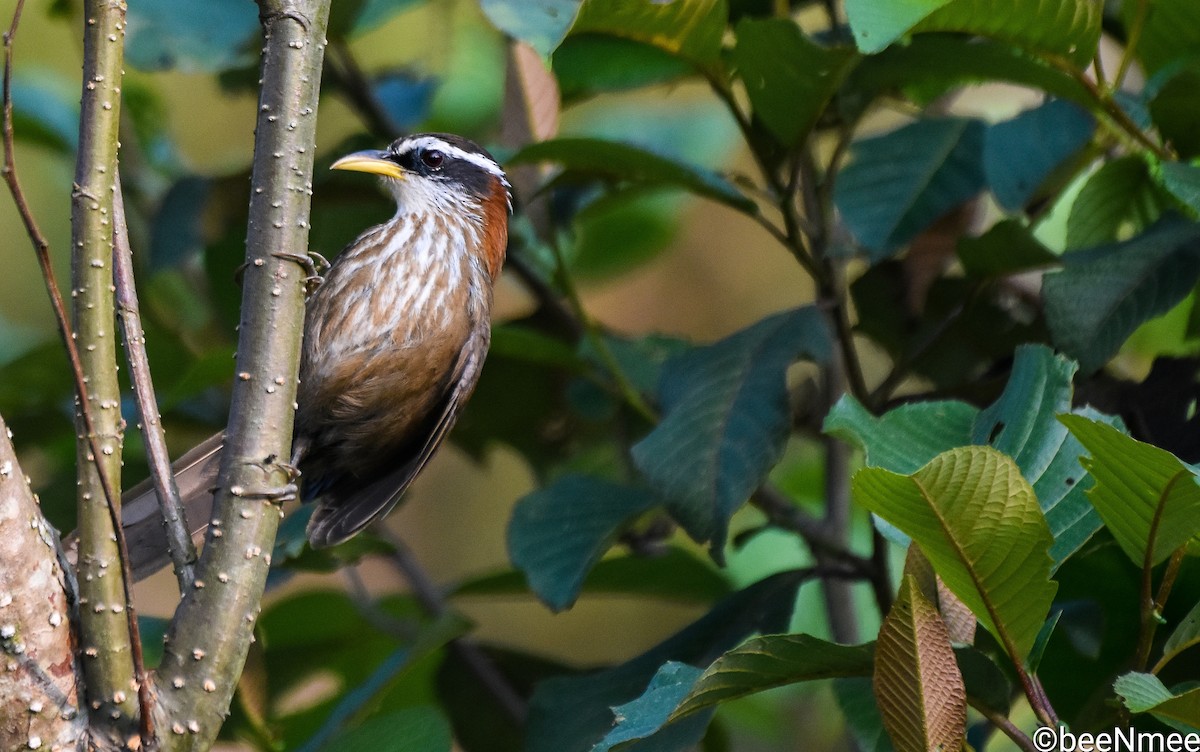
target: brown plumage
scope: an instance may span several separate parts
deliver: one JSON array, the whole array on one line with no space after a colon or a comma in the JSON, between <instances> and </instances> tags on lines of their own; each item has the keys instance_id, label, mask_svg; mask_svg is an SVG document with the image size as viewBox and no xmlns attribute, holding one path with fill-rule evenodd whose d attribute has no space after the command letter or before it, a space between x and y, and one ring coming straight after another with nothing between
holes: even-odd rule
<instances>
[{"instance_id":1,"label":"brown plumage","mask_svg":"<svg viewBox=\"0 0 1200 752\"><path fill-rule=\"evenodd\" d=\"M476 385L489 344L492 290L504 260L510 202L508 183L499 165L481 148L460 137L446 134L420 134L399 139L384 151L358 152L335 162L333 168L379 173L398 204L394 218L363 233L338 256L307 304L292 458L301 472L301 498L317 504L308 528L309 543L318 548L343 542L388 512L441 444ZM177 478L192 526L201 530L209 518L220 448L218 435L176 462ZM126 494L124 517L138 574L166 562L158 517L153 489L139 488Z\"/></svg>"}]
</instances>

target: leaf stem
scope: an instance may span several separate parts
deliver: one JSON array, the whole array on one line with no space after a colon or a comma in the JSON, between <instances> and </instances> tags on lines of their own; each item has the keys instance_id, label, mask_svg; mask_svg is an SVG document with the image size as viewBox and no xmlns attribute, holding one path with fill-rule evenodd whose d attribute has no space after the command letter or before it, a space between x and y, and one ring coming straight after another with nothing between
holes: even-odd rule
<instances>
[{"instance_id":1,"label":"leaf stem","mask_svg":"<svg viewBox=\"0 0 1200 752\"><path fill-rule=\"evenodd\" d=\"M1133 19L1129 29L1125 44L1116 74L1108 91L1120 90L1132 65L1136 49L1139 45L1149 10L1149 0L1137 0L1137 5Z\"/></svg>"},{"instance_id":2,"label":"leaf stem","mask_svg":"<svg viewBox=\"0 0 1200 752\"><path fill-rule=\"evenodd\" d=\"M1182 558L1181 549L1173 552L1157 596L1153 591L1153 574L1158 533L1166 505L1176 483L1186 476L1189 483L1192 476L1190 472L1182 470L1168 480L1155 508L1149 529L1143 558L1140 599L1140 626L1134 661L1135 670L1144 671L1148 664L1151 649L1162 609L1176 577Z\"/></svg>"},{"instance_id":3,"label":"leaf stem","mask_svg":"<svg viewBox=\"0 0 1200 752\"><path fill-rule=\"evenodd\" d=\"M967 700L969 705L979 712L985 719L1008 737L1018 747L1024 752L1041 752L1031 737L1026 734L1008 718L972 696L968 695Z\"/></svg>"}]
</instances>

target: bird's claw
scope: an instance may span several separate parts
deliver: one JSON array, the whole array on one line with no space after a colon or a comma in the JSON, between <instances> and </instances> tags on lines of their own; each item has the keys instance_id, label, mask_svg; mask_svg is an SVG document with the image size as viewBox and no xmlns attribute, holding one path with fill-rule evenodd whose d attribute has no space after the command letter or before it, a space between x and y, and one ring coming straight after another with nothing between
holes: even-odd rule
<instances>
[{"instance_id":1,"label":"bird's claw","mask_svg":"<svg viewBox=\"0 0 1200 752\"><path fill-rule=\"evenodd\" d=\"M320 254L314 251L309 251L305 253L298 253L287 251L276 251L271 254L277 258L292 261L300 265L307 275L304 280L306 295L311 295L324 281L323 272L329 269L332 264Z\"/></svg>"},{"instance_id":2,"label":"bird's claw","mask_svg":"<svg viewBox=\"0 0 1200 752\"><path fill-rule=\"evenodd\" d=\"M281 503L296 500L299 496L299 489L296 483L289 482L278 486L271 486L260 488L248 488L240 486L234 486L230 488L230 494L238 498L247 499L260 499L274 503Z\"/></svg>"}]
</instances>

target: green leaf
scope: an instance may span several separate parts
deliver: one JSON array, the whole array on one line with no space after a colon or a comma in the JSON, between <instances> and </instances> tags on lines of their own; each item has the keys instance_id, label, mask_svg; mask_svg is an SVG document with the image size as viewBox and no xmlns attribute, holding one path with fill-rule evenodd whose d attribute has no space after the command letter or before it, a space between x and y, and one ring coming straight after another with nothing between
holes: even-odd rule
<instances>
[{"instance_id":1,"label":"green leaf","mask_svg":"<svg viewBox=\"0 0 1200 752\"><path fill-rule=\"evenodd\" d=\"M955 651L958 667L964 681L967 697L976 703L1003 716L1007 716L1011 709L1013 693L1010 680L991 657L974 647L957 647Z\"/></svg>"},{"instance_id":2,"label":"green leaf","mask_svg":"<svg viewBox=\"0 0 1200 752\"><path fill-rule=\"evenodd\" d=\"M664 553L651 556L638 556L632 555L603 559L592 568L583 584L580 592L649 597L669 601L707 605L730 593L730 583L709 563L682 549L670 547ZM459 585L452 594L457 596L518 595L528 591L525 577L518 571L507 571L478 578Z\"/></svg>"},{"instance_id":3,"label":"green leaf","mask_svg":"<svg viewBox=\"0 0 1200 752\"><path fill-rule=\"evenodd\" d=\"M578 14L582 0L485 0L481 0L480 5L484 13L495 26L509 36L529 44L544 57L548 57L563 40Z\"/></svg>"},{"instance_id":4,"label":"green leaf","mask_svg":"<svg viewBox=\"0 0 1200 752\"><path fill-rule=\"evenodd\" d=\"M640 489L618 485L592 477L571 475L558 479L550 485L529 494L518 501L509 524L507 540L509 555L514 565L525 573L530 589L551 608L557 611L570 607L577 598L587 574L614 541L624 524L657 505L658 501L652 494Z\"/></svg>"},{"instance_id":5,"label":"green leaf","mask_svg":"<svg viewBox=\"0 0 1200 752\"><path fill-rule=\"evenodd\" d=\"M698 666L708 664L754 632L778 632L785 629L792 615L797 588L811 576L807 570L794 570L771 576L720 601L708 614L645 653L621 665L586 675L550 679L538 685L530 702L526 752L587 752L611 729L613 717L611 708L639 697L660 666L669 660ZM660 735L681 734L683 741L695 744L699 740L709 715L702 713L665 728L648 741L653 747L632 747L644 752L676 749L681 737L674 737L672 745L659 745ZM611 639L622 639L622 635L614 634Z\"/></svg>"},{"instance_id":6,"label":"green leaf","mask_svg":"<svg viewBox=\"0 0 1200 752\"><path fill-rule=\"evenodd\" d=\"M1013 218L998 222L982 235L976 238L964 237L959 240L957 252L965 270L970 276L986 278L1005 276L1057 263L1058 257L1034 237L1033 233L1020 220Z\"/></svg>"},{"instance_id":7,"label":"green leaf","mask_svg":"<svg viewBox=\"0 0 1200 752\"><path fill-rule=\"evenodd\" d=\"M1131 672L1118 677L1113 686L1115 692L1122 698L1127 709L1134 713L1149 713L1166 723L1177 728L1181 725L1189 731L1200 729L1200 687L1190 689L1179 694L1175 694L1165 686L1159 678L1152 674Z\"/></svg>"},{"instance_id":8,"label":"green leaf","mask_svg":"<svg viewBox=\"0 0 1200 752\"><path fill-rule=\"evenodd\" d=\"M1131 240L1067 254L1062 271L1046 274L1043 283L1046 319L1055 345L1079 361L1082 372L1091 373L1105 364L1140 324L1171 309L1188 295L1200 277L1200 225L1166 218Z\"/></svg>"},{"instance_id":9,"label":"green leaf","mask_svg":"<svg viewBox=\"0 0 1200 752\"><path fill-rule=\"evenodd\" d=\"M1200 6L1190 0L1155 0L1145 6L1136 2L1122 2L1121 9L1126 30L1133 25L1135 15L1141 10L1148 10L1142 27L1141 38L1134 53L1149 73L1154 73L1173 63L1193 59L1200 48Z\"/></svg>"},{"instance_id":10,"label":"green leaf","mask_svg":"<svg viewBox=\"0 0 1200 752\"><path fill-rule=\"evenodd\" d=\"M607 194L591 202L575 216L573 257L570 262L571 270L581 279L601 279L613 277L651 260L668 247L677 234L680 212L685 196L675 189L646 186L637 186Z\"/></svg>"},{"instance_id":11,"label":"green leaf","mask_svg":"<svg viewBox=\"0 0 1200 752\"><path fill-rule=\"evenodd\" d=\"M865 53L878 52L897 40L928 15L953 0L896 0L892 2L879 2L875 0L845 0L845 11L858 48Z\"/></svg>"},{"instance_id":12,"label":"green leaf","mask_svg":"<svg viewBox=\"0 0 1200 752\"><path fill-rule=\"evenodd\" d=\"M1051 175L1057 171L1088 144L1095 129L1095 121L1086 111L1067 101L1053 100L1043 105L1026 111L1011 119L989 126L985 133L983 154L984 168L989 187L1001 206L1012 213L1020 211L1039 195L1039 190ZM1014 159L1013 154L1021 154L1021 159Z\"/></svg>"},{"instance_id":13,"label":"green leaf","mask_svg":"<svg viewBox=\"0 0 1200 752\"><path fill-rule=\"evenodd\" d=\"M901 583L897 599L881 625L875 651L873 685L884 725L896 748L906 750L947 750L959 748L965 735L966 717L966 692L946 626L936 607L922 595L914 577L907 575Z\"/></svg>"},{"instance_id":14,"label":"green leaf","mask_svg":"<svg viewBox=\"0 0 1200 752\"><path fill-rule=\"evenodd\" d=\"M14 137L44 144L62 152L72 152L77 148L79 132L79 101L78 84L70 85L67 80L47 71L32 71L14 74L11 84Z\"/></svg>"},{"instance_id":15,"label":"green leaf","mask_svg":"<svg viewBox=\"0 0 1200 752\"><path fill-rule=\"evenodd\" d=\"M666 724L672 712L691 689L703 670L683 663L668 661L656 673L643 694L630 702L613 707L616 725L599 743L592 748L592 752L608 752L618 744L651 736Z\"/></svg>"},{"instance_id":16,"label":"green leaf","mask_svg":"<svg viewBox=\"0 0 1200 752\"><path fill-rule=\"evenodd\" d=\"M707 65L714 63L719 53L728 15L726 0L677 0L667 3L650 0L585 0L571 31L571 35L590 32L602 33L650 44L696 64Z\"/></svg>"},{"instance_id":17,"label":"green leaf","mask_svg":"<svg viewBox=\"0 0 1200 752\"><path fill-rule=\"evenodd\" d=\"M422 3L426 0L362 0L361 5L357 10L352 27L350 31L351 35L361 35L380 26L398 14ZM336 9L336 3L331 10Z\"/></svg>"},{"instance_id":18,"label":"green leaf","mask_svg":"<svg viewBox=\"0 0 1200 752\"><path fill-rule=\"evenodd\" d=\"M653 45L628 39L598 34L572 34L554 51L552 67L559 84L561 96L565 102L604 92L628 90L681 78L692 73L693 69L687 62Z\"/></svg>"},{"instance_id":19,"label":"green leaf","mask_svg":"<svg viewBox=\"0 0 1200 752\"><path fill-rule=\"evenodd\" d=\"M1122 550L1139 567L1148 559L1153 566L1159 564L1200 532L1200 487L1192 470L1167 451L1133 439L1112 426L1088 420L1079 416L1063 416L1059 418L1091 454L1082 462L1097 482L1087 495ZM1146 550L1153 534L1153 548L1148 557Z\"/></svg>"},{"instance_id":20,"label":"green leaf","mask_svg":"<svg viewBox=\"0 0 1200 752\"><path fill-rule=\"evenodd\" d=\"M851 161L841 172L835 188L835 203L871 260L876 262L886 258L947 212L972 198L981 190L985 182L981 158L984 128L979 121L957 118L918 121L884 135L857 141L851 148Z\"/></svg>"},{"instance_id":21,"label":"green leaf","mask_svg":"<svg viewBox=\"0 0 1200 752\"><path fill-rule=\"evenodd\" d=\"M1168 203L1162 192L1155 184L1144 160L1134 155L1116 159L1106 163L1088 178L1071 205L1067 221L1067 249L1078 249L1126 239L1140 232L1155 221Z\"/></svg>"},{"instance_id":22,"label":"green leaf","mask_svg":"<svg viewBox=\"0 0 1200 752\"><path fill-rule=\"evenodd\" d=\"M794 21L779 19L743 19L736 27L737 44L732 53L732 60L746 88L754 113L786 147L793 147L810 132L857 57L851 49L820 46L811 41Z\"/></svg>"},{"instance_id":23,"label":"green leaf","mask_svg":"<svg viewBox=\"0 0 1200 752\"><path fill-rule=\"evenodd\" d=\"M851 395L843 395L829 412L822 430L864 449L866 464L871 467L879 467L903 474L913 473L942 452L970 443L971 432L979 413L977 408L959 401L934 401L903 404L876 418Z\"/></svg>"},{"instance_id":24,"label":"green leaf","mask_svg":"<svg viewBox=\"0 0 1200 752\"><path fill-rule=\"evenodd\" d=\"M339 735L321 748L330 752L375 752L384 749L394 752L449 752L452 745L450 726L435 707L419 706L384 712L374 716L352 730Z\"/></svg>"},{"instance_id":25,"label":"green leaf","mask_svg":"<svg viewBox=\"0 0 1200 752\"><path fill-rule=\"evenodd\" d=\"M1200 602L1198 602L1179 623L1168 638L1163 647L1163 657L1160 664L1164 664L1188 649L1200 643Z\"/></svg>"},{"instance_id":26,"label":"green leaf","mask_svg":"<svg viewBox=\"0 0 1200 752\"><path fill-rule=\"evenodd\" d=\"M711 541L713 555L719 558L726 538L729 518L761 483L770 469L780 460L791 428L785 371L802 354L820 362L829 357L831 343L823 315L816 308L806 307L771 316L714 344L695 348L666 362L662 372L660 397L663 413L662 421L630 450L635 463L666 501L672 514L696 541Z\"/></svg>"},{"instance_id":27,"label":"green leaf","mask_svg":"<svg viewBox=\"0 0 1200 752\"><path fill-rule=\"evenodd\" d=\"M861 677L871 675L874 645L844 646L822 640L807 634L779 634L753 638L721 656L700 675L694 686L670 716L674 720L721 703L777 687L808 681L841 677Z\"/></svg>"},{"instance_id":28,"label":"green leaf","mask_svg":"<svg viewBox=\"0 0 1200 752\"><path fill-rule=\"evenodd\" d=\"M871 679L867 677L837 679L832 682L833 689L838 705L846 719L847 731L857 743L861 752L895 752L891 740L883 726L882 718L875 700Z\"/></svg>"},{"instance_id":29,"label":"green leaf","mask_svg":"<svg viewBox=\"0 0 1200 752\"><path fill-rule=\"evenodd\" d=\"M729 182L716 173L627 144L590 138L562 138L528 145L509 160L509 164L526 164L540 162L557 162L570 172L659 185L675 185L746 212L754 213L756 205Z\"/></svg>"},{"instance_id":30,"label":"green leaf","mask_svg":"<svg viewBox=\"0 0 1200 752\"><path fill-rule=\"evenodd\" d=\"M914 27L913 32L950 31L986 37L1009 43L1031 52L1069 59L1078 66L1086 65L1096 52L1101 30L1102 7L1091 0L954 0L935 11Z\"/></svg>"},{"instance_id":31,"label":"green leaf","mask_svg":"<svg viewBox=\"0 0 1200 752\"><path fill-rule=\"evenodd\" d=\"M1174 162L1165 162L1160 164L1155 174L1161 186L1184 206L1193 219L1200 218L1200 166L1186 163Z\"/></svg>"},{"instance_id":32,"label":"green leaf","mask_svg":"<svg viewBox=\"0 0 1200 752\"><path fill-rule=\"evenodd\" d=\"M1200 89L1200 60L1193 62L1190 66L1177 71L1158 86L1149 104L1150 114L1163 139L1169 143L1180 157L1189 159L1200 155L1200 137L1193 126L1200 115L1200 108L1197 104L1197 93ZM1165 69L1164 74L1173 69Z\"/></svg>"},{"instance_id":33,"label":"green leaf","mask_svg":"<svg viewBox=\"0 0 1200 752\"><path fill-rule=\"evenodd\" d=\"M127 20L126 59L129 64L146 71L173 70L194 73L215 73L243 67L255 60L256 47L254 43L259 30L257 12L253 6L239 0L210 0L201 4L190 0L149 0L135 3L129 7Z\"/></svg>"},{"instance_id":34,"label":"green leaf","mask_svg":"<svg viewBox=\"0 0 1200 752\"><path fill-rule=\"evenodd\" d=\"M948 587L961 599L999 641L1012 659L1022 662L1031 649L1057 588L1049 577L1052 562L1048 553L1053 540L1033 491L1012 459L988 447L961 447L939 455L917 472L906 477L878 468L865 468L853 477L854 496L866 507L900 529L918 544Z\"/></svg>"}]
</instances>

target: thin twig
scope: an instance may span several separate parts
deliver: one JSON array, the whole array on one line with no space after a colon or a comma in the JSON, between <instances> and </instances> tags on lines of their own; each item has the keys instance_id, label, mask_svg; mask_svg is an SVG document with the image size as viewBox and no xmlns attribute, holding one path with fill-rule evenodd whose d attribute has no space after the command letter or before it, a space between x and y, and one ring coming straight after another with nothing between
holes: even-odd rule
<instances>
[{"instance_id":1,"label":"thin twig","mask_svg":"<svg viewBox=\"0 0 1200 752\"><path fill-rule=\"evenodd\" d=\"M1159 604L1153 589L1154 554L1157 543L1159 530L1167 500L1177 482L1186 474L1180 471L1169 480L1160 497L1161 501L1156 505L1149 529L1143 559L1140 601L1140 627L1134 662L1135 671L1144 671L1149 661L1149 656L1159 621ZM1170 590L1169 584L1165 592L1160 587L1159 594L1164 601ZM1171 572L1170 580L1173 585L1175 574ZM1192 476L1189 472L1186 476L1189 483Z\"/></svg>"},{"instance_id":2,"label":"thin twig","mask_svg":"<svg viewBox=\"0 0 1200 752\"><path fill-rule=\"evenodd\" d=\"M1017 745L1024 752L1040 752L1035 742L1009 719L991 708L986 704L969 695L967 700L971 707L975 708L979 713Z\"/></svg>"},{"instance_id":3,"label":"thin twig","mask_svg":"<svg viewBox=\"0 0 1200 752\"><path fill-rule=\"evenodd\" d=\"M137 682L141 733L144 741L153 738L152 699L146 676L139 629L132 601L131 585L132 579L126 542L120 524L119 503L114 483L100 459L104 455L95 429L87 394L87 383L81 358L49 255L49 244L34 217L25 196L16 167L14 141L11 83L14 42L25 0L17 0L11 24L3 36L4 54L2 125L4 158L3 175L33 246L52 307L58 329L68 355L75 384L76 396L88 444L88 456L95 469L104 494L110 522L114 529L122 575L125 617L134 673Z\"/></svg>"},{"instance_id":4,"label":"thin twig","mask_svg":"<svg viewBox=\"0 0 1200 752\"><path fill-rule=\"evenodd\" d=\"M1134 17L1131 23L1117 71L1109 90L1120 90L1132 65L1135 51L1140 41L1149 9L1149 0L1137 0L1137 5Z\"/></svg>"},{"instance_id":5,"label":"thin twig","mask_svg":"<svg viewBox=\"0 0 1200 752\"><path fill-rule=\"evenodd\" d=\"M114 177L113 208L113 266L118 314L123 330L125 349L136 400L141 418L141 426L148 460L166 534L167 548L181 594L189 592L194 582L194 566L197 557L186 515L172 469L145 347L145 333L142 326L133 270L132 257L119 172Z\"/></svg>"},{"instance_id":6,"label":"thin twig","mask_svg":"<svg viewBox=\"0 0 1200 752\"><path fill-rule=\"evenodd\" d=\"M527 702L512 685L491 659L478 645L466 638L460 637L450 642L450 648L487 689L507 715L518 725L523 725L528 714ZM376 526L375 530L383 535L392 545L394 552L390 558L391 562L410 584L414 596L430 616L437 618L450 613L443 592L431 578L401 539L382 526Z\"/></svg>"}]
</instances>

